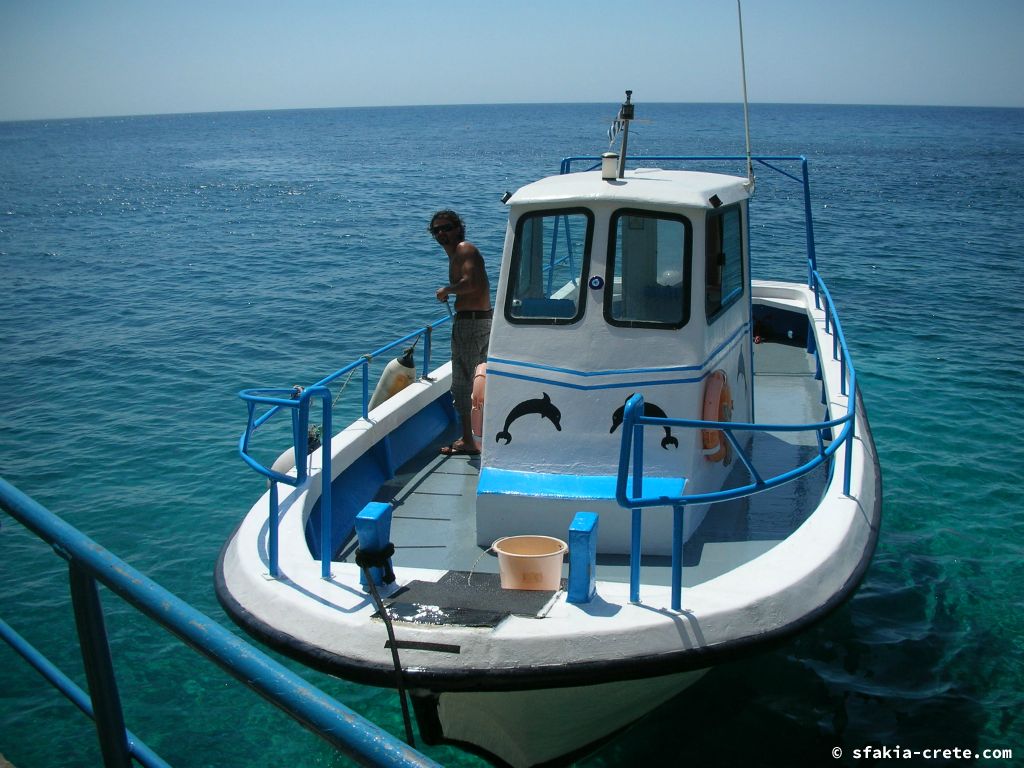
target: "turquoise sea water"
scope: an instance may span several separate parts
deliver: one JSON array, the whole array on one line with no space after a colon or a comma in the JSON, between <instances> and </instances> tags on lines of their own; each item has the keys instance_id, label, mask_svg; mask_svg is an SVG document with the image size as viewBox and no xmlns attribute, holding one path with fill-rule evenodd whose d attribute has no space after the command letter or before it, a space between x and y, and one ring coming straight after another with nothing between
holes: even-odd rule
<instances>
[{"instance_id":1,"label":"turquoise sea water","mask_svg":"<svg viewBox=\"0 0 1024 768\"><path fill-rule=\"evenodd\" d=\"M0 474L158 582L230 627L213 594L212 571L221 544L264 486L235 453L245 414L239 388L307 383L439 314L433 292L444 274L444 256L424 231L433 209L456 207L495 273L505 231L501 193L556 170L561 156L603 152L612 104L326 110L0 123ZM825 622L774 651L727 665L584 760L579 765L685 764L707 766L864 765L852 752L867 745L911 748L1024 749L1024 549L1021 351L1024 110L752 105L754 152L809 156L820 266L836 299L860 377L884 472L883 530L874 562L857 596ZM104 593L128 725L172 764L187 766L348 765L310 735ZM0 753L20 768L97 765L99 758L91 725L4 646L0 648ZM82 681L61 560L4 516L0 530L0 616ZM737 154L742 146L742 110L736 105L646 105L641 100L629 147L635 153ZM800 222L782 211L800 189L761 176L751 215L756 276L802 276ZM358 711L399 736L403 728L395 695L319 676L287 663ZM481 760L449 748L427 748L427 754L448 765L480 766ZM355 397L341 397L337 419L353 415Z\"/></svg>"}]
</instances>

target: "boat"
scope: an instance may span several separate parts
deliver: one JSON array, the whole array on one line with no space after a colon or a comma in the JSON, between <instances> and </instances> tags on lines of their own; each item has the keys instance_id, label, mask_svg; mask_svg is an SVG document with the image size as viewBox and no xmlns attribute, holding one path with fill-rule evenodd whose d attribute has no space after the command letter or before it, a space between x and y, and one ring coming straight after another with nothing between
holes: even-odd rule
<instances>
[{"instance_id":1,"label":"boat","mask_svg":"<svg viewBox=\"0 0 1024 768\"><path fill-rule=\"evenodd\" d=\"M564 159L560 171L511 193L488 357L479 379L480 455L440 455L439 448L461 433L451 401L451 362L432 365L431 340L447 316L359 358L308 387L245 389L249 420L239 442L240 455L270 484L227 539L216 567L216 594L229 617L260 642L313 668L360 684L395 688L412 709L422 740L459 744L515 767L567 761L679 694L718 664L771 649L826 617L853 594L871 561L881 523L881 471L846 337L815 253L807 159L802 157L628 158L625 143L634 108L629 91L618 115L624 132L618 153ZM779 173L802 188L806 281L752 278L748 213L758 171ZM370 407L370 362L422 340L422 362L411 382ZM255 455L256 436L270 418L290 420L292 446L274 467ZM336 432L332 423L333 386L362 373L362 414ZM745 161L746 176L690 167Z\"/></svg>"}]
</instances>

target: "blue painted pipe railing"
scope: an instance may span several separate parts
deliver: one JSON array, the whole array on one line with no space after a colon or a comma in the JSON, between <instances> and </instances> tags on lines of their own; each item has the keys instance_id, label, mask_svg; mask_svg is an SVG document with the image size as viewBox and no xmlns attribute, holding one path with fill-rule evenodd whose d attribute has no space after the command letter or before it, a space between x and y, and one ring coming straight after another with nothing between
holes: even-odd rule
<instances>
[{"instance_id":1,"label":"blue painted pipe railing","mask_svg":"<svg viewBox=\"0 0 1024 768\"><path fill-rule=\"evenodd\" d=\"M313 386L300 392L296 389L260 389L244 390L238 394L248 405L248 422L239 444L240 456L253 468L270 479L268 535L269 574L276 579L279 575L279 505L278 482L298 487L307 477L307 439L309 420L309 400L314 396L322 399L322 422L323 442L321 448L321 514L323 518L322 539L321 575L325 580L330 577L331 551L330 547L331 503L331 467L332 403L330 390L324 386ZM291 409L296 476L292 477L262 465L249 454L249 443L258 420L255 416L256 405L269 405L276 409L285 408Z\"/></svg>"},{"instance_id":2,"label":"blue painted pipe railing","mask_svg":"<svg viewBox=\"0 0 1024 768\"><path fill-rule=\"evenodd\" d=\"M846 413L827 421L805 424L761 424L645 416L643 395L635 394L627 401L624 412L616 488L616 503L633 512L633 543L631 555L631 601L639 601L639 578L641 509L653 506L672 506L674 511L672 601L673 610L680 610L681 575L682 519L684 506L725 501L763 492L795 480L832 459L841 446L847 446L844 455L843 494L849 495L856 416L856 373L831 296L820 275L814 270L812 275L818 290L816 295L824 298L826 326L825 331L833 336L833 358L840 363L842 394L848 394ZM718 430L728 441L752 478L749 484L718 491L667 496L644 496L643 491L643 431L645 427L662 427ZM818 453L805 463L786 472L767 478L761 475L735 435L736 432L815 432ZM826 446L826 438L839 426L842 431Z\"/></svg>"},{"instance_id":3,"label":"blue painted pipe railing","mask_svg":"<svg viewBox=\"0 0 1024 768\"><path fill-rule=\"evenodd\" d=\"M0 620L0 637L80 709L94 719L105 766L130 766L133 758L148 768L168 765L125 727L97 586L100 582L144 615L176 636L180 641L211 661L340 751L364 765L405 767L438 765L433 761L341 704L137 571L0 477L0 507L68 562L72 601L89 689L88 696L5 622Z\"/></svg>"},{"instance_id":4,"label":"blue painted pipe railing","mask_svg":"<svg viewBox=\"0 0 1024 768\"><path fill-rule=\"evenodd\" d=\"M548 296L552 295L555 272L556 267L568 263L569 274L571 281L575 286L577 279L575 267L575 251L574 242L571 235L568 215L554 218L553 232L548 261L543 267L543 271L547 276L547 283L546 292ZM560 224L564 218L564 227L566 255L556 259Z\"/></svg>"},{"instance_id":5,"label":"blue painted pipe railing","mask_svg":"<svg viewBox=\"0 0 1024 768\"><path fill-rule=\"evenodd\" d=\"M309 419L309 400L316 396L322 400L321 493L321 577L329 580L332 551L331 532L331 470L332 402L329 384L361 367L362 378L361 412L363 419L368 418L369 398L369 365L376 358L410 342L424 340L422 374L425 379L430 371L433 330L451 319L446 316L351 362L307 388L296 387L291 389L271 388L242 390L239 395L248 405L248 423L239 440L239 455L251 468L270 479L270 492L268 518L268 564L270 576L279 577L278 535L279 519L279 499L278 482L296 487L307 479L307 438ZM290 412L292 420L293 446L296 473L294 477L265 466L251 454L251 443L254 432L283 409ZM256 405L269 405L269 409L260 415L256 415Z\"/></svg>"},{"instance_id":6,"label":"blue painted pipe railing","mask_svg":"<svg viewBox=\"0 0 1024 768\"><path fill-rule=\"evenodd\" d=\"M840 363L841 375L840 381L841 393L848 396L848 404L847 415L850 420L851 432L850 438L852 446L852 431L856 406L857 378L842 327L830 293L821 276L815 269L811 274L814 282L816 308L821 309L821 296L825 298L825 331L833 335L833 359ZM847 450L845 454L844 469L844 493L848 495L850 491L850 479L852 460L852 451Z\"/></svg>"},{"instance_id":7,"label":"blue painted pipe railing","mask_svg":"<svg viewBox=\"0 0 1024 768\"><path fill-rule=\"evenodd\" d=\"M444 316L425 327L417 330L385 345L370 353L362 356L320 380L311 386L326 386L358 367L362 368L363 399L362 404L362 414L365 419L368 414L368 405L370 397L369 388L369 365L373 360L398 347L422 338L424 342L422 371L421 375L425 378L429 375L431 362L433 330L450 321L450 316Z\"/></svg>"},{"instance_id":8,"label":"blue painted pipe railing","mask_svg":"<svg viewBox=\"0 0 1024 768\"><path fill-rule=\"evenodd\" d=\"M814 287L812 273L817 270L817 265L811 205L808 166L806 156L754 156L750 159L758 165L769 169L802 185L803 193L806 244L808 263L808 286ZM702 161L747 162L747 156L699 156L655 155L653 156L629 156L627 161L636 165L641 165L654 161L658 162L671 161L683 162ZM601 160L600 156L574 156L563 158L560 167L560 174L572 173L573 163L584 162L593 163L584 170L595 170L600 167ZM799 176L773 164L782 162L798 162L801 168Z\"/></svg>"},{"instance_id":9,"label":"blue painted pipe railing","mask_svg":"<svg viewBox=\"0 0 1024 768\"><path fill-rule=\"evenodd\" d=\"M805 475L832 458L839 448L852 438L855 413L849 412L836 419L810 424L757 424L741 422L726 422L642 416L643 398L638 393L627 402L623 424L641 429L646 426L656 427L685 428L721 431L753 478L749 484L725 490L672 496L644 496L642 492L642 463L637 461L641 435L623 433L617 482L616 499L620 505L627 508L720 502L743 497L770 490ZM813 458L801 465L784 473L765 479L757 471L748 454L744 451L734 432L770 432L795 431L816 433L819 450ZM844 427L838 437L825 447L823 434L838 426ZM630 492L626 490L631 476L641 490ZM630 407L634 412L630 420ZM844 494L850 490L844 486Z\"/></svg>"},{"instance_id":10,"label":"blue painted pipe railing","mask_svg":"<svg viewBox=\"0 0 1024 768\"><path fill-rule=\"evenodd\" d=\"M18 633L6 622L0 619L0 637L47 681L61 693L84 714L91 719L96 719L90 696L48 659ZM162 768L169 765L134 734L125 728L127 750L132 757L147 768Z\"/></svg>"},{"instance_id":11,"label":"blue painted pipe railing","mask_svg":"<svg viewBox=\"0 0 1024 768\"><path fill-rule=\"evenodd\" d=\"M369 365L375 358L411 341L424 339L422 371L421 375L426 378L430 371L432 348L432 333L439 326L450 321L451 317L445 316L425 327L413 332L355 360L316 382L310 387L327 386L357 368L362 368L363 381L362 412L364 419L368 413L369 393L368 379L369 375ZM279 407L273 407L256 420L254 427L258 428L265 423L279 411Z\"/></svg>"},{"instance_id":12,"label":"blue painted pipe railing","mask_svg":"<svg viewBox=\"0 0 1024 768\"><path fill-rule=\"evenodd\" d=\"M726 500L764 491L793 480L831 459L841 445L852 442L855 419L856 396L850 396L847 414L830 421L804 425L760 425L646 417L642 415L642 398L635 396L626 407L626 426L622 433L617 494L618 503L632 510L631 601L639 601L639 576L641 511L644 506L674 506L674 532L673 551L681 550L682 515L686 505ZM700 429L719 428L751 474L753 482L740 488L701 494L681 494L677 498L644 497L642 493L642 431L644 426L668 426ZM856 375L832 299L817 269L817 265L807 159L803 156L752 156L752 162L801 184L805 231L808 287L814 292L816 308L821 309L824 296L826 332L833 335L833 359L840 362L842 394L856 393ZM791 471L766 480L762 478L736 440L733 431L815 431L819 450L816 458ZM668 161L676 162L747 161L746 156L708 156L659 155L628 157L628 161L636 165ZM596 170L601 164L600 156L575 156L562 158L560 174L573 173L573 163L591 163L584 170ZM673 608L680 608L681 556L673 565ZM843 491L849 495L852 450L845 451ZM841 425L841 433L828 448L824 448L825 436ZM776 165L779 163L800 163L799 175ZM631 492L627 488L631 459L634 466ZM810 345L808 352L820 354L820 350Z\"/></svg>"}]
</instances>

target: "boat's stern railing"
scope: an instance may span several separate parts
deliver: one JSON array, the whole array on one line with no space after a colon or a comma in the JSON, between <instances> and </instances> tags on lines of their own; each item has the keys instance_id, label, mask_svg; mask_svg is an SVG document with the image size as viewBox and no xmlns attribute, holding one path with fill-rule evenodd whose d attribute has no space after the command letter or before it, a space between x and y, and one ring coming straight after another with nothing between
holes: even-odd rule
<instances>
[{"instance_id":1,"label":"boat's stern railing","mask_svg":"<svg viewBox=\"0 0 1024 768\"><path fill-rule=\"evenodd\" d=\"M685 506L727 501L767 491L800 478L830 460L845 446L842 479L843 493L848 496L851 491L852 450L856 423L857 390L856 373L832 298L820 275L814 271L816 305L819 310L824 302L825 333L832 336L832 359L840 365L840 391L847 399L845 413L834 418L815 423L793 424L766 424L713 421L650 416L644 415L644 401L641 394L635 394L627 401L624 411L615 499L619 505L633 512L633 536L631 558L631 600L639 602L639 576L641 509L654 506L671 506L674 511L672 553L672 608L679 611L681 606L681 589L683 518ZM717 431L729 444L750 475L750 482L733 488L696 493L680 493L675 496L645 495L643 491L644 462L643 453L644 427L708 430ZM817 448L816 454L806 462L785 472L765 478L758 470L750 454L744 447L736 433L751 434L757 432L814 432ZM819 345L817 352L819 369L822 351Z\"/></svg>"},{"instance_id":2,"label":"boat's stern railing","mask_svg":"<svg viewBox=\"0 0 1024 768\"><path fill-rule=\"evenodd\" d=\"M269 479L268 546L269 572L275 579L279 574L278 537L279 501L278 482L296 487L306 481L309 450L310 399L321 398L323 404L321 430L322 434L321 507L321 574L324 579L330 578L331 546L331 438L332 432L331 415L334 404L329 386L342 377L361 371L361 416L368 419L370 396L370 363L398 347L423 341L421 376L427 378L431 369L433 330L450 320L450 316L445 316L354 360L308 387L246 389L238 393L248 407L248 425L239 440L239 454L248 465ZM253 456L250 448L254 433L281 411L291 414L295 475L287 474L266 466ZM257 416L257 405L270 406Z\"/></svg>"}]
</instances>

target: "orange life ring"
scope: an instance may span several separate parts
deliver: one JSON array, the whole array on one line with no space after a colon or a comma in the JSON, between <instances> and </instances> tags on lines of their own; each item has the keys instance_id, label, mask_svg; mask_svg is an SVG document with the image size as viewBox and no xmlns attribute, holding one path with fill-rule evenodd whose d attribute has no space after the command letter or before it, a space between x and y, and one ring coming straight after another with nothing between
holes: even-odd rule
<instances>
[{"instance_id":1,"label":"orange life ring","mask_svg":"<svg viewBox=\"0 0 1024 768\"><path fill-rule=\"evenodd\" d=\"M715 421L722 422L731 420L733 401L725 372L721 370L715 370L709 377L706 385L704 394L702 418L706 421ZM725 460L730 456L730 444L721 431L705 429L702 433L703 454L708 461L715 462Z\"/></svg>"},{"instance_id":2,"label":"orange life ring","mask_svg":"<svg viewBox=\"0 0 1024 768\"><path fill-rule=\"evenodd\" d=\"M483 412L484 396L486 377L486 363L480 363L474 370L471 399L471 423L472 431L475 437L480 438L483 433Z\"/></svg>"}]
</instances>

